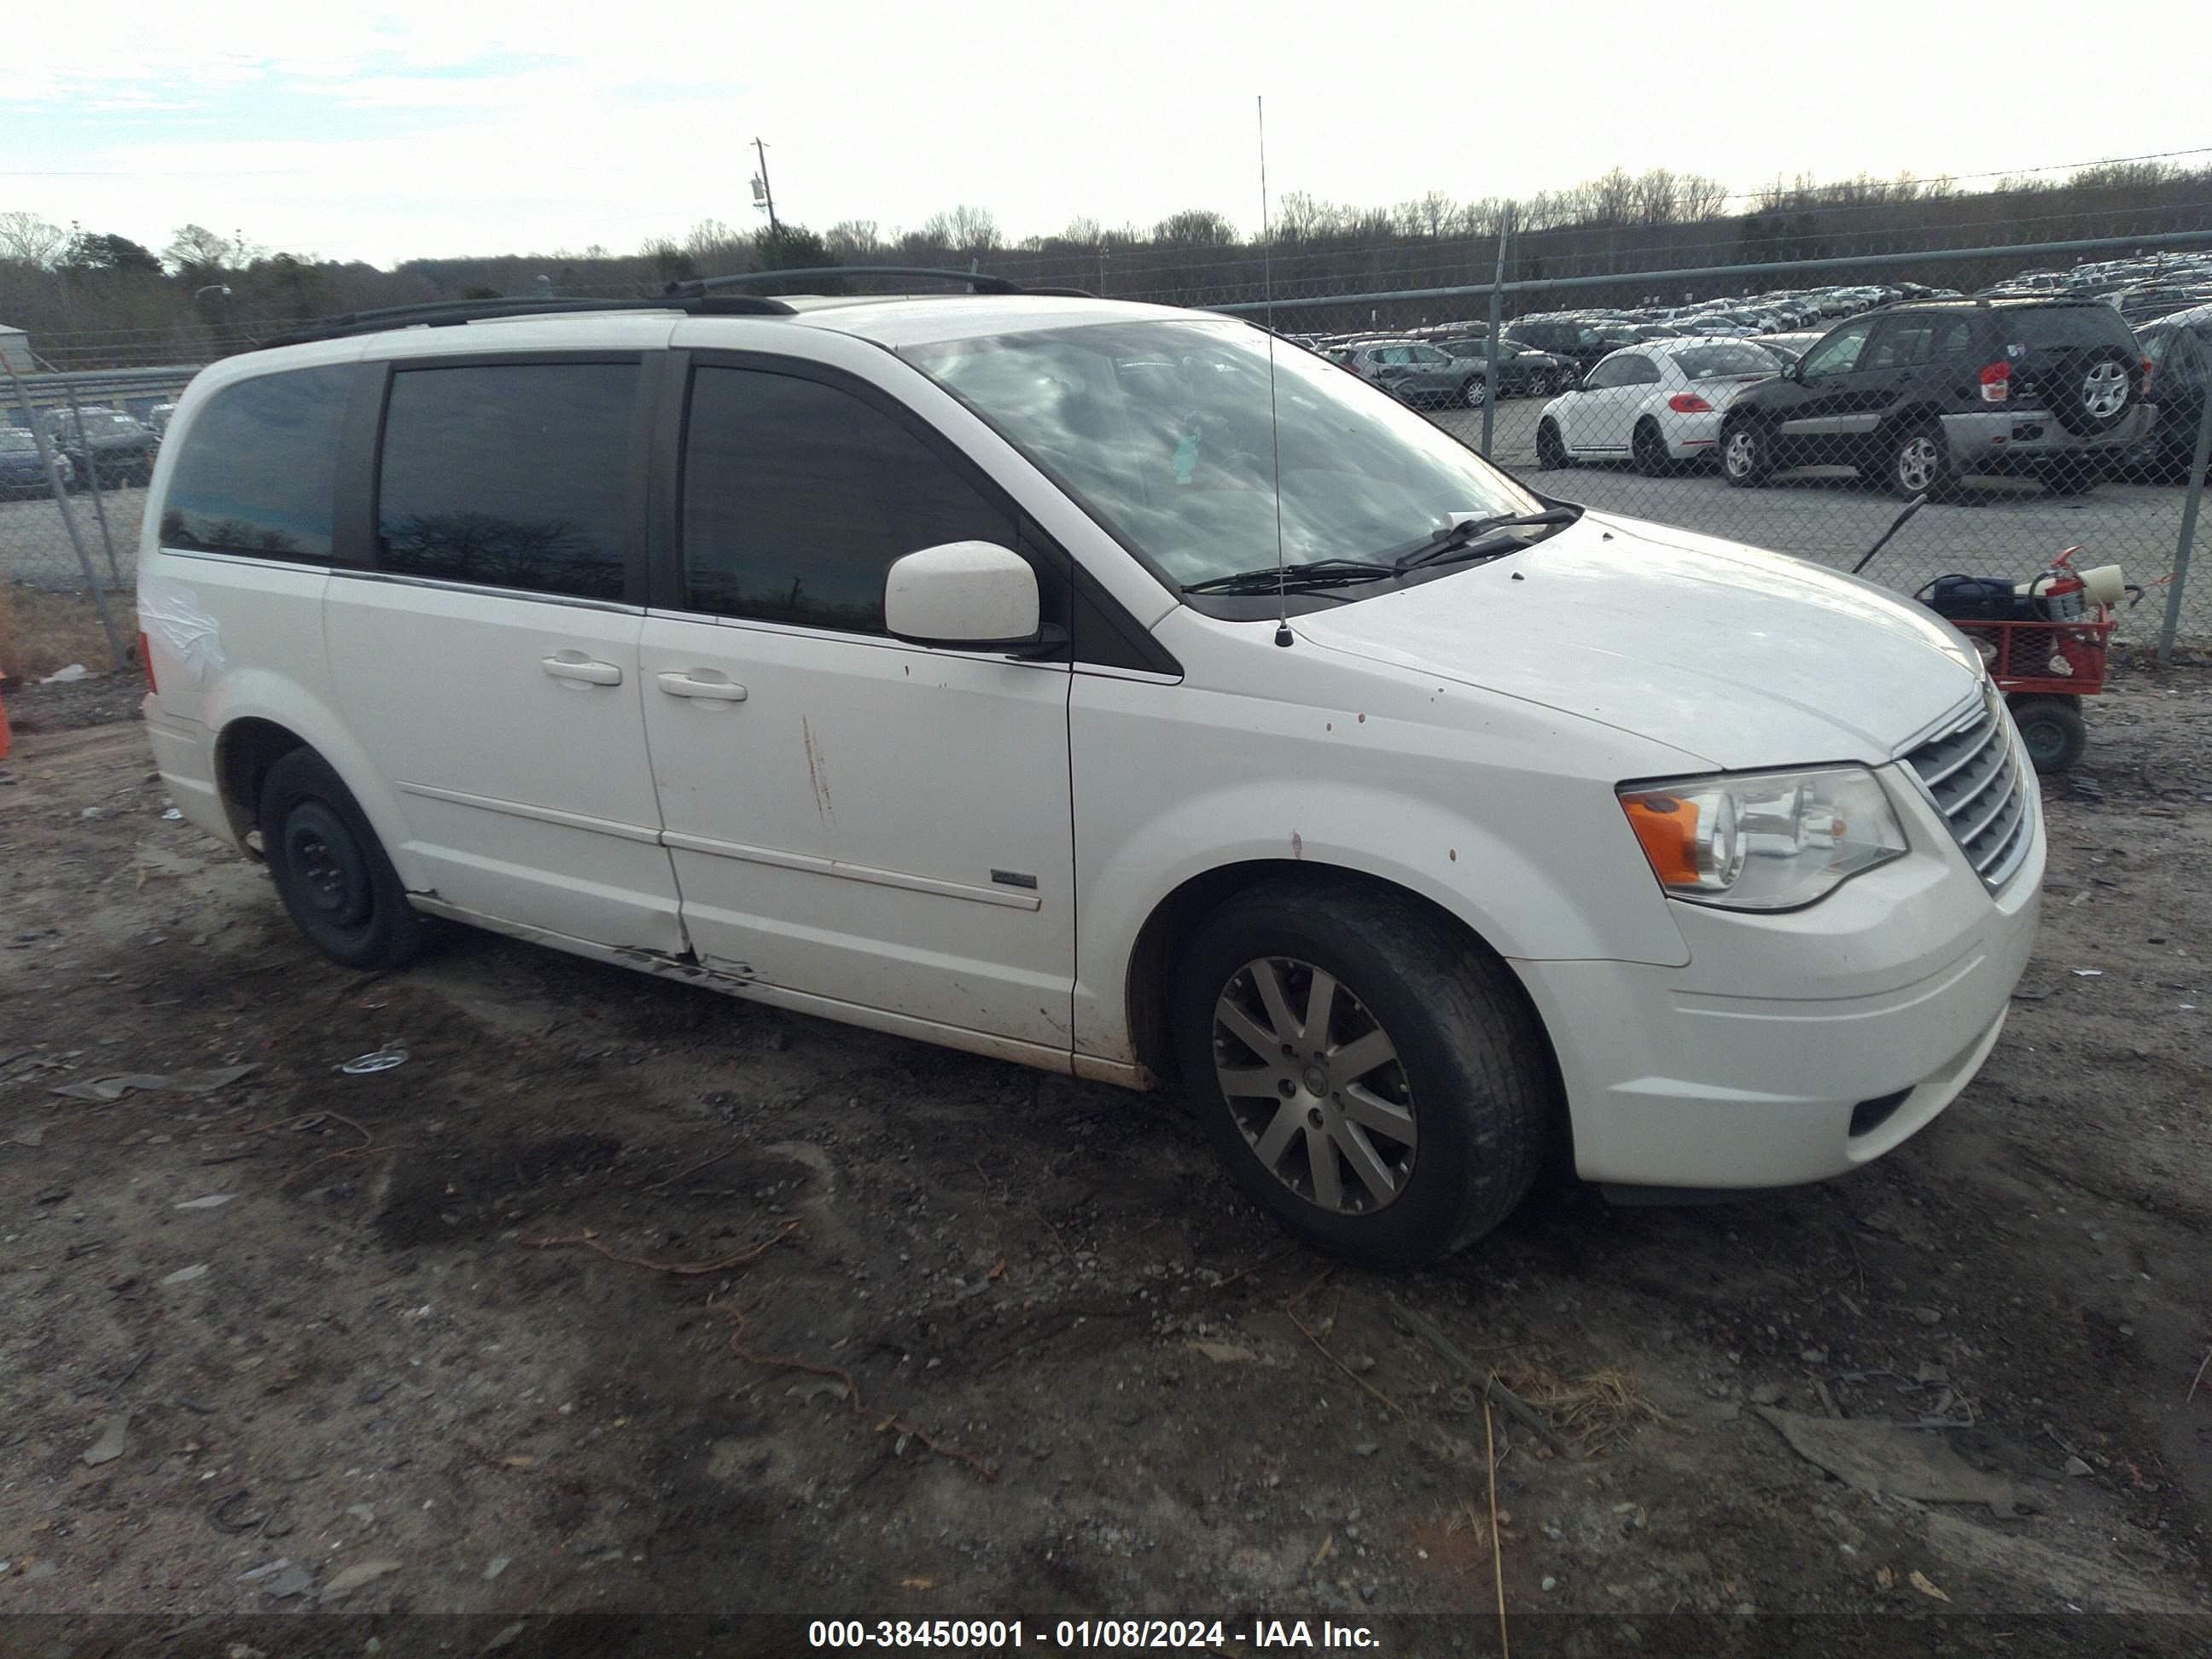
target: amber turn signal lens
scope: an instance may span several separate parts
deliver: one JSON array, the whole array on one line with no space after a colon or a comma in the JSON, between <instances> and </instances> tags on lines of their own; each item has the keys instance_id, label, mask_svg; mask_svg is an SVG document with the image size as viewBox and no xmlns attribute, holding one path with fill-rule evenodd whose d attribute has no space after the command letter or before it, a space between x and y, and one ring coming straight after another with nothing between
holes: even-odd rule
<instances>
[{"instance_id":1,"label":"amber turn signal lens","mask_svg":"<svg viewBox=\"0 0 2212 1659\"><path fill-rule=\"evenodd\" d=\"M1663 884L1693 886L1699 881L1697 841L1699 814L1697 804L1665 793L1623 797L1623 807L1655 872Z\"/></svg>"}]
</instances>

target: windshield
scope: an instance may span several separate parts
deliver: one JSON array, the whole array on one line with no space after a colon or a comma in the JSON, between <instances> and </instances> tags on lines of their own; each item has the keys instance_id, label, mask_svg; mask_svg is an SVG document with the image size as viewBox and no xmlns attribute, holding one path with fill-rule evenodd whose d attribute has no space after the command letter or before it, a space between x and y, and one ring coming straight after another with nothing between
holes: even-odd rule
<instances>
[{"instance_id":1,"label":"windshield","mask_svg":"<svg viewBox=\"0 0 2212 1659\"><path fill-rule=\"evenodd\" d=\"M1393 398L1295 349L1277 348L1272 411L1267 336L1244 324L1198 319L1115 323L907 348L901 354L962 399L1077 499L1115 537L1179 586L1277 563L1276 454L1279 453L1281 558L1290 565L1325 558L1382 559L1423 544L1462 517L1528 514L1542 505L1446 434Z\"/></svg>"},{"instance_id":2,"label":"windshield","mask_svg":"<svg viewBox=\"0 0 2212 1659\"><path fill-rule=\"evenodd\" d=\"M30 432L18 428L0 430L0 453L34 452L36 448L35 439Z\"/></svg>"}]
</instances>

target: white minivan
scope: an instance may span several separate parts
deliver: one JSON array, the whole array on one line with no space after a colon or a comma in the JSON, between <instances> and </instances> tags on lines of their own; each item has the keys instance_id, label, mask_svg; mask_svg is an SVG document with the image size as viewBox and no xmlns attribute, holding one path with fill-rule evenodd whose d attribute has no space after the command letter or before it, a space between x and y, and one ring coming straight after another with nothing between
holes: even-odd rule
<instances>
[{"instance_id":1,"label":"white minivan","mask_svg":"<svg viewBox=\"0 0 2212 1659\"><path fill-rule=\"evenodd\" d=\"M1381 392L1242 321L1134 304L1011 293L884 299L719 299L403 327L355 319L327 337L227 359L180 400L154 478L138 586L155 756L186 817L260 857L307 939L343 964L392 969L441 917L806 1012L1133 1088L1176 1083L1247 1193L1313 1244L1373 1263L1419 1263L1466 1245L1510 1212L1548 1155L1623 1197L1768 1188L1836 1176L1896 1147L1955 1097L1996 1042L2034 934L2044 848L2036 780L1978 654L1935 616L1867 584L1783 556L1572 506L1536 493Z\"/></svg>"}]
</instances>

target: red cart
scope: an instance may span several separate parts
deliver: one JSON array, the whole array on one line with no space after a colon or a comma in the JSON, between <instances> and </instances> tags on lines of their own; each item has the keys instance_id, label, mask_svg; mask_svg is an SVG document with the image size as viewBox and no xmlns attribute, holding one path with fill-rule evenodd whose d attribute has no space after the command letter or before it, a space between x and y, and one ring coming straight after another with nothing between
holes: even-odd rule
<instances>
[{"instance_id":1,"label":"red cart","mask_svg":"<svg viewBox=\"0 0 2212 1659\"><path fill-rule=\"evenodd\" d=\"M1954 623L1981 652L1994 679L2006 696L2030 757L2039 773L2069 769L2087 749L2087 732L2080 700L2104 690L2110 636L2115 625L2108 606L2096 605L2081 619L2059 621L1958 621Z\"/></svg>"}]
</instances>

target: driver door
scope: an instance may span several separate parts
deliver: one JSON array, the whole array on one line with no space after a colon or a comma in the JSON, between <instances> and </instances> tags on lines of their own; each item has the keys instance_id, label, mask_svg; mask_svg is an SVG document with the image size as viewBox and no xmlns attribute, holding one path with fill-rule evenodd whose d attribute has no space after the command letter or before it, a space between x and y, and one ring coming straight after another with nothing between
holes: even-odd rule
<instances>
[{"instance_id":1,"label":"driver door","mask_svg":"<svg viewBox=\"0 0 2212 1659\"><path fill-rule=\"evenodd\" d=\"M1793 463L1849 459L1879 425L1881 413L1873 398L1876 382L1887 373L1873 369L1867 359L1867 347L1881 319L1863 316L1833 331L1801 359L1795 398L1776 428L1779 448Z\"/></svg>"}]
</instances>

